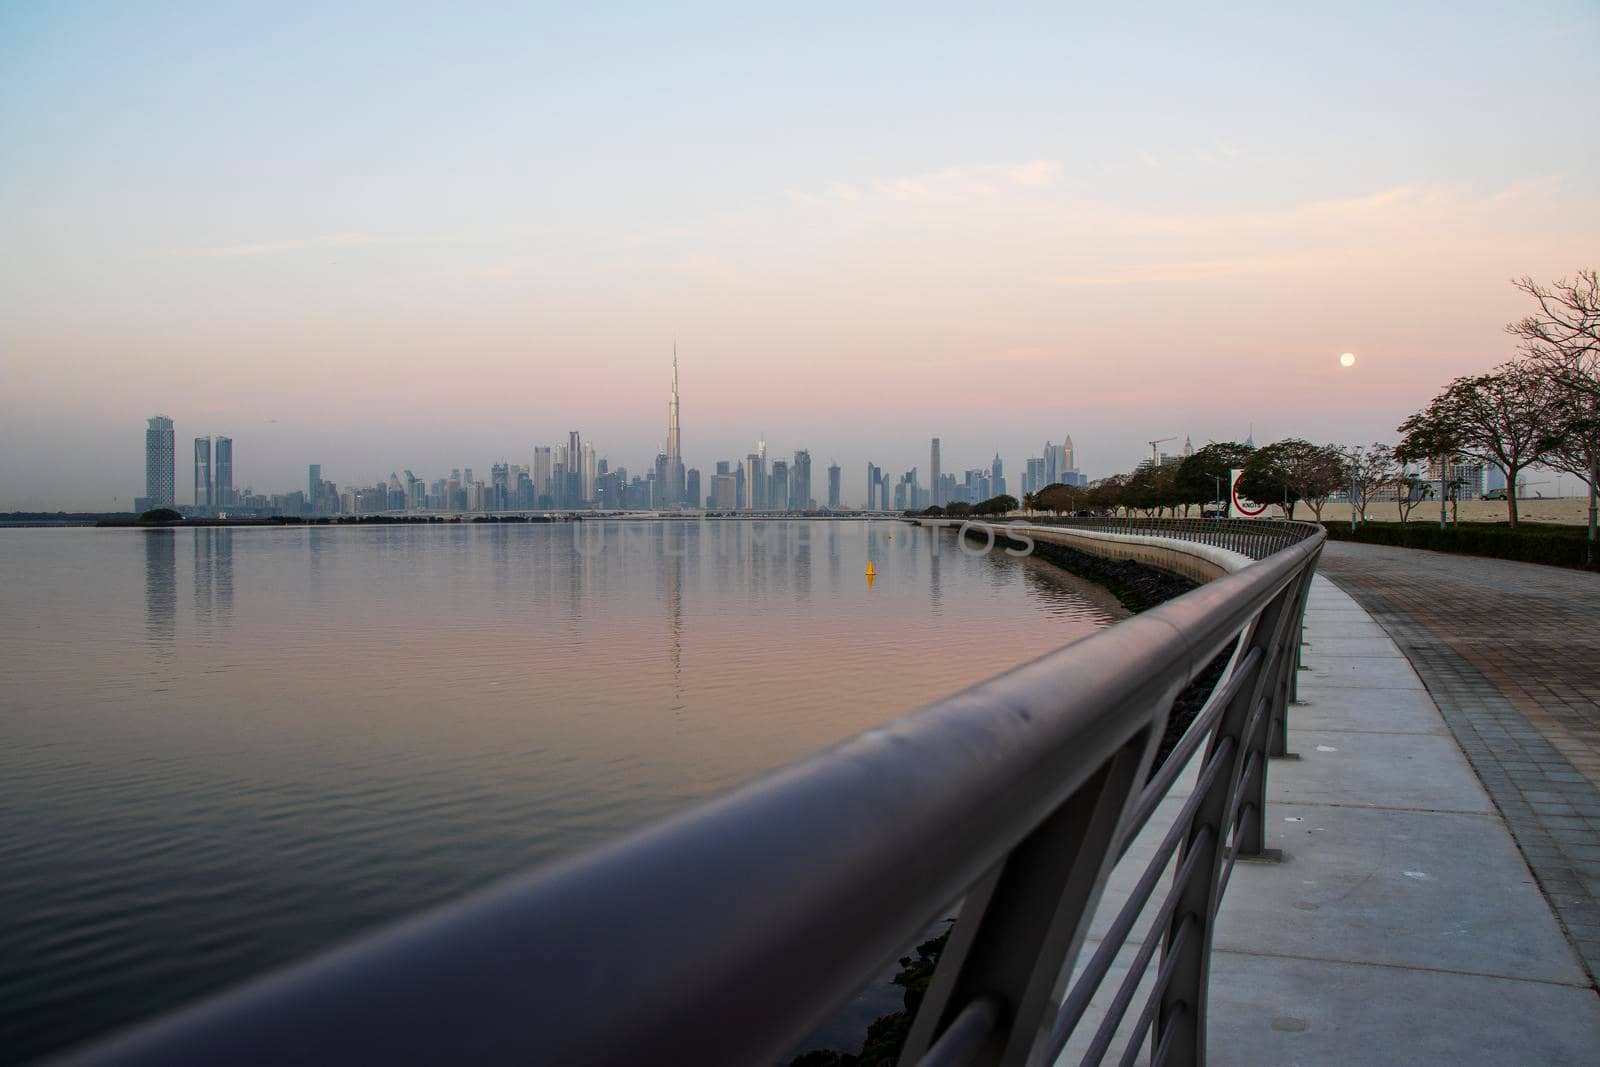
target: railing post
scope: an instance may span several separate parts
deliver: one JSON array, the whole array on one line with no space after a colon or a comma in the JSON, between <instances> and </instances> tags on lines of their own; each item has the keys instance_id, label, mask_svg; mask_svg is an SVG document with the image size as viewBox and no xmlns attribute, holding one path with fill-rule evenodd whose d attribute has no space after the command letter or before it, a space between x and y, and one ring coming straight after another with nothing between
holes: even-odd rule
<instances>
[{"instance_id":1,"label":"railing post","mask_svg":"<svg viewBox=\"0 0 1600 1067\"><path fill-rule=\"evenodd\" d=\"M914 1065L972 1002L985 998L997 1007L997 1023L970 1065L1030 1065L1035 1048L1047 1035L1066 981L1118 852L1117 833L1143 782L1165 718L1159 715L1153 725L1116 753L1069 798L968 893L929 988L918 1011L898 1062Z\"/></svg>"},{"instance_id":2,"label":"railing post","mask_svg":"<svg viewBox=\"0 0 1600 1067\"><path fill-rule=\"evenodd\" d=\"M1211 944L1230 821L1242 802L1237 795L1251 784L1245 780L1248 774L1265 781L1265 721L1250 722L1259 703L1270 695L1274 659L1281 657L1297 583L1287 584L1259 614L1241 653L1260 647L1264 659L1255 679L1236 694L1225 709L1206 751L1206 764L1214 758L1227 759L1197 810L1178 863L1179 870L1194 849L1203 852L1173 911L1166 935L1165 952L1171 957L1171 979L1162 993L1156 1028L1148 1039L1152 1050L1167 1043L1167 1062L1195 1067L1204 1063L1206 1046L1206 1008ZM1232 741L1228 753L1218 756L1224 741ZM1264 821L1260 809L1255 814L1257 824Z\"/></svg>"},{"instance_id":3,"label":"railing post","mask_svg":"<svg viewBox=\"0 0 1600 1067\"><path fill-rule=\"evenodd\" d=\"M1297 596L1292 620L1291 653L1285 665L1285 678L1280 699L1274 702L1269 754L1272 758L1288 756L1287 733L1287 706L1296 701L1305 608L1315 570L1315 558L1306 564L1302 574L1295 582Z\"/></svg>"}]
</instances>

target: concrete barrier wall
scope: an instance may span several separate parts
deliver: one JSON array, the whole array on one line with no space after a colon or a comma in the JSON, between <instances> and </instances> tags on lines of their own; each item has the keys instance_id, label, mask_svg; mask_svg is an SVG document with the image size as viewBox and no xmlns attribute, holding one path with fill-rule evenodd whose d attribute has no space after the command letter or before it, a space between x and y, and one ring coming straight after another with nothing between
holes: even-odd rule
<instances>
[{"instance_id":1,"label":"concrete barrier wall","mask_svg":"<svg viewBox=\"0 0 1600 1067\"><path fill-rule=\"evenodd\" d=\"M1037 541L1060 545L1106 558L1134 561L1201 582L1207 582L1248 565L1253 561L1245 555L1224 549L1188 541L1151 535L1042 525L970 522L967 527L977 530L994 529L998 544L1007 535L1023 533ZM953 521L917 520L922 525L959 527L961 523Z\"/></svg>"}]
</instances>

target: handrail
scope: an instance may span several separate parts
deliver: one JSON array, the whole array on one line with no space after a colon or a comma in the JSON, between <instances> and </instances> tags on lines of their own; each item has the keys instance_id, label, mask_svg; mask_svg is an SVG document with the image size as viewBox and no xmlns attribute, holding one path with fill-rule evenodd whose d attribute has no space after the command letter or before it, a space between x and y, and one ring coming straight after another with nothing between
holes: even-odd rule
<instances>
[{"instance_id":1,"label":"handrail","mask_svg":"<svg viewBox=\"0 0 1600 1067\"><path fill-rule=\"evenodd\" d=\"M1178 519L1127 517L1030 516L1025 521L1033 525L1067 527L1098 531L1174 538L1223 548L1260 560L1314 535L1319 524L1265 519Z\"/></svg>"},{"instance_id":2,"label":"handrail","mask_svg":"<svg viewBox=\"0 0 1600 1067\"><path fill-rule=\"evenodd\" d=\"M1231 665L1180 751L1205 750L1198 786L1156 862L1179 864L1149 941L1162 947L1158 981L1132 1039L1156 1043L1170 1063L1203 1063L1207 965L1222 876L1234 855L1259 850L1271 719L1282 713L1303 601L1325 534L1319 528L1281 550L1156 608L762 778L584 856L522 876L84 1051L77 1063L129 1065L353 1061L410 1064L457 1061L585 1065L629 1062L759 1064L778 1060L959 899L962 906L900 1062L1027 1064L1047 1062L1073 1031L1054 1032L1063 998L1078 1005L1104 980L1115 952L1102 947L1070 993L1066 984L1113 867L1152 806L1144 792L1173 700L1217 655L1232 649ZM1162 876L1147 873L1138 886L1148 899ZM1117 921L1112 932L1126 938L1135 924Z\"/></svg>"}]
</instances>

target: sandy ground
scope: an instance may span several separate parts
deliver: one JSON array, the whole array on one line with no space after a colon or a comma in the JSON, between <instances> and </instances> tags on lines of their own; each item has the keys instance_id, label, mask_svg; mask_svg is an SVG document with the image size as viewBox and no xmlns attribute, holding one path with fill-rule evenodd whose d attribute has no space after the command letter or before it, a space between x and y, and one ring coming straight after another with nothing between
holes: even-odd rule
<instances>
[{"instance_id":1,"label":"sandy ground","mask_svg":"<svg viewBox=\"0 0 1600 1067\"><path fill-rule=\"evenodd\" d=\"M1519 520L1578 525L1587 524L1587 497L1569 498L1522 499L1518 501ZM1507 502L1474 500L1461 502L1459 506L1459 519L1463 522L1507 522ZM1367 510L1367 518L1374 521L1400 521L1397 507L1391 502L1371 505ZM1437 521L1439 513L1438 501L1423 501L1410 513L1410 521ZM1322 510L1323 521L1349 521L1350 507L1345 503L1330 502ZM1296 509L1296 518L1309 518L1308 509L1302 505Z\"/></svg>"}]
</instances>

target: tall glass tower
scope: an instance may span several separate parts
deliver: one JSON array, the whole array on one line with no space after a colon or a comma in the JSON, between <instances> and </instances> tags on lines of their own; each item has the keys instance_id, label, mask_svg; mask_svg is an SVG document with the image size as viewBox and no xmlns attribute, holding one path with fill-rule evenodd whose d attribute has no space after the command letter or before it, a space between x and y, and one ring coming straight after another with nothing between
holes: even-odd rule
<instances>
[{"instance_id":1,"label":"tall glass tower","mask_svg":"<svg viewBox=\"0 0 1600 1067\"><path fill-rule=\"evenodd\" d=\"M159 415L148 419L145 443L146 459L146 499L149 508L172 508L175 502L175 440L173 419Z\"/></svg>"},{"instance_id":2,"label":"tall glass tower","mask_svg":"<svg viewBox=\"0 0 1600 1067\"><path fill-rule=\"evenodd\" d=\"M214 438L213 495L213 505L219 507L233 506L232 441L230 437L218 435Z\"/></svg>"},{"instance_id":3,"label":"tall glass tower","mask_svg":"<svg viewBox=\"0 0 1600 1067\"><path fill-rule=\"evenodd\" d=\"M212 507L211 452L211 437L196 437L194 441L194 488L193 505L198 508Z\"/></svg>"}]
</instances>

